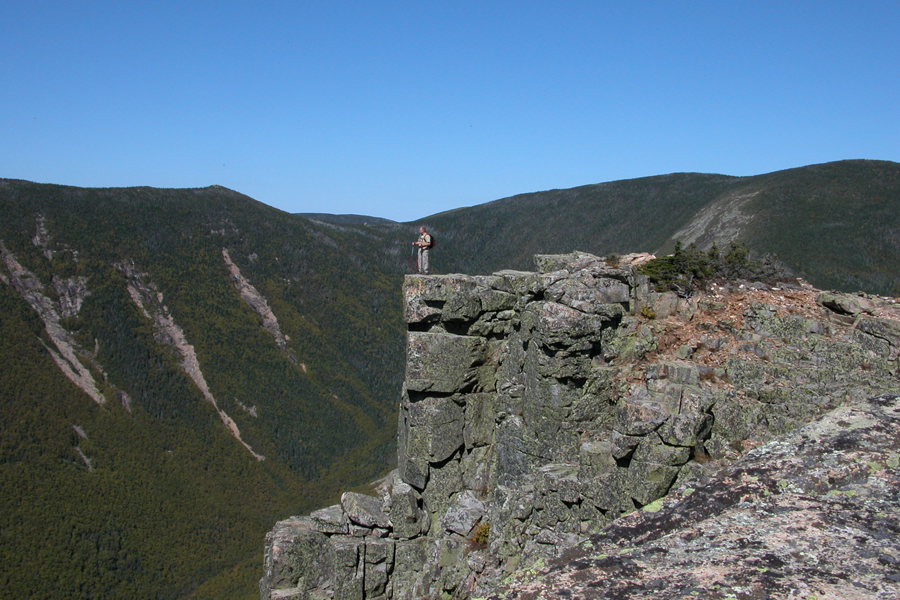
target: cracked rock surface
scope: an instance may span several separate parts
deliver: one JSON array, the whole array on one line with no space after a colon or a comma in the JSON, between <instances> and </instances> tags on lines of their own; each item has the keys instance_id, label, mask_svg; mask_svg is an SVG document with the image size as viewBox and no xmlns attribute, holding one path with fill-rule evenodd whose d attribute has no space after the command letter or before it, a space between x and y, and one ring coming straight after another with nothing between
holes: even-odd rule
<instances>
[{"instance_id":1,"label":"cracked rock surface","mask_svg":"<svg viewBox=\"0 0 900 600\"><path fill-rule=\"evenodd\" d=\"M399 407L397 467L368 498L346 495L341 505L277 524L268 538L261 599L393 600L504 598L895 598L897 581L897 406L900 309L896 299L823 292L800 281L778 283L719 281L686 297L658 291L633 267L647 255L621 257L616 264L579 252L567 255L535 257L537 272L501 271L489 276L445 275L406 277L407 371Z\"/></svg>"},{"instance_id":2,"label":"cracked rock surface","mask_svg":"<svg viewBox=\"0 0 900 600\"><path fill-rule=\"evenodd\" d=\"M531 600L550 598L612 599L673 598L789 598L894 599L900 595L900 395L885 394L872 398L858 407L843 407L785 437L755 449L698 489L685 488L612 524L603 533L566 552L553 566L532 575L530 581L499 589L489 598Z\"/></svg>"}]
</instances>

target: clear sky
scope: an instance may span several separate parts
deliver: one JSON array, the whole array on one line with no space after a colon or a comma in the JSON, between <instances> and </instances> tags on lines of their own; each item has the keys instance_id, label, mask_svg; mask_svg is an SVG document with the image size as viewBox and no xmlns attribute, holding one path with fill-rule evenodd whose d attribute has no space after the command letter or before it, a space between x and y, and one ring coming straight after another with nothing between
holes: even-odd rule
<instances>
[{"instance_id":1,"label":"clear sky","mask_svg":"<svg viewBox=\"0 0 900 600\"><path fill-rule=\"evenodd\" d=\"M696 172L750 175L828 161L856 158L900 161L900 1L687 1L383 1L1 0L0 17L0 177L91 187L202 187L217 183L289 212L356 213L409 221L434 213L521 193L676 172Z\"/></svg>"}]
</instances>

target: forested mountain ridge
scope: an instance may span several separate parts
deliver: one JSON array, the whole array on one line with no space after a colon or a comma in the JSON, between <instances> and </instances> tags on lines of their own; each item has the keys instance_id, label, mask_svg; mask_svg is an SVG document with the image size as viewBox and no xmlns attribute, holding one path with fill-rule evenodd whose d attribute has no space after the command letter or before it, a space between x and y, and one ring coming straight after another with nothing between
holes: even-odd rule
<instances>
[{"instance_id":1,"label":"forested mountain ridge","mask_svg":"<svg viewBox=\"0 0 900 600\"><path fill-rule=\"evenodd\" d=\"M533 269L532 255L580 250L603 256L638 251L668 252L676 243L725 246L734 240L761 254L774 251L792 271L820 288L895 294L900 278L900 164L880 161L843 161L751 177L675 174L521 195L400 224L367 217L313 220L281 211L220 186L182 190L145 188L91 189L0 179L0 362L0 520L0 584L20 597L99 598L252 598L264 534L276 520L324 505L338 492L369 481L395 463L397 409L405 359L401 288L419 223L427 225L439 240L431 261L437 272L489 273L503 268ZM102 402L76 385L62 370L66 362L73 372L90 375ZM51 327L22 292L58 314ZM73 358L66 358L49 331L72 343Z\"/></svg>"},{"instance_id":2,"label":"forested mountain ridge","mask_svg":"<svg viewBox=\"0 0 900 600\"><path fill-rule=\"evenodd\" d=\"M452 210L423 219L441 240L433 262L441 272L487 273L504 268L532 269L532 254L584 251L600 256L641 251L669 254L677 241L706 248L715 243L722 249L734 240L758 254L776 254L795 274L804 277L818 288L900 295L900 164L886 161L846 160L745 177L709 174L681 173L587 185L574 188L522 194L471 207Z\"/></svg>"},{"instance_id":3,"label":"forested mountain ridge","mask_svg":"<svg viewBox=\"0 0 900 600\"><path fill-rule=\"evenodd\" d=\"M0 288L4 370L0 380L2 408L2 574L6 589L23 597L182 597L208 578L260 553L259 536L273 519L322 502L344 486L362 484L393 461L396 396L402 371L396 348L402 346L398 275L367 263L386 260L372 254L359 233L319 224L275 210L229 190L80 189L6 180L0 184L2 202Z\"/></svg>"}]
</instances>

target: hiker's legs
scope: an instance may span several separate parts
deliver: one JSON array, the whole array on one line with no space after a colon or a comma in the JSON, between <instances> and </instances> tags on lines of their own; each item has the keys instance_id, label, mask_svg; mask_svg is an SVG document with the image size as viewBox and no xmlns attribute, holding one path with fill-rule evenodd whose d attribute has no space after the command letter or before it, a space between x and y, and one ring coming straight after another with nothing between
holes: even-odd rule
<instances>
[{"instance_id":1,"label":"hiker's legs","mask_svg":"<svg viewBox=\"0 0 900 600\"><path fill-rule=\"evenodd\" d=\"M418 269L419 273L428 274L429 268L429 250L426 248L420 248L418 258Z\"/></svg>"}]
</instances>

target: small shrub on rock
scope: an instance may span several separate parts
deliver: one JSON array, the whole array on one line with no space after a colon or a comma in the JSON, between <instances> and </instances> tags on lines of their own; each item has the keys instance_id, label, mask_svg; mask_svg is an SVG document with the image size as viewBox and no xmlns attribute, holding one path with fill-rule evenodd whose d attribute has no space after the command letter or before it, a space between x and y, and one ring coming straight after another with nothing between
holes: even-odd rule
<instances>
[{"instance_id":1,"label":"small shrub on rock","mask_svg":"<svg viewBox=\"0 0 900 600\"><path fill-rule=\"evenodd\" d=\"M786 277L788 273L777 261L774 257L767 256L760 260L752 258L749 249L733 241L727 250L721 251L715 244L704 252L692 244L685 249L681 243L677 241L673 255L656 258L638 267L638 272L648 277L658 292L673 291L684 297L690 296L694 289L705 288L706 284L715 279L739 279L769 282Z\"/></svg>"},{"instance_id":2,"label":"small shrub on rock","mask_svg":"<svg viewBox=\"0 0 900 600\"><path fill-rule=\"evenodd\" d=\"M487 544L490 534L490 522L481 522L474 529L471 540L473 547L484 548Z\"/></svg>"}]
</instances>

